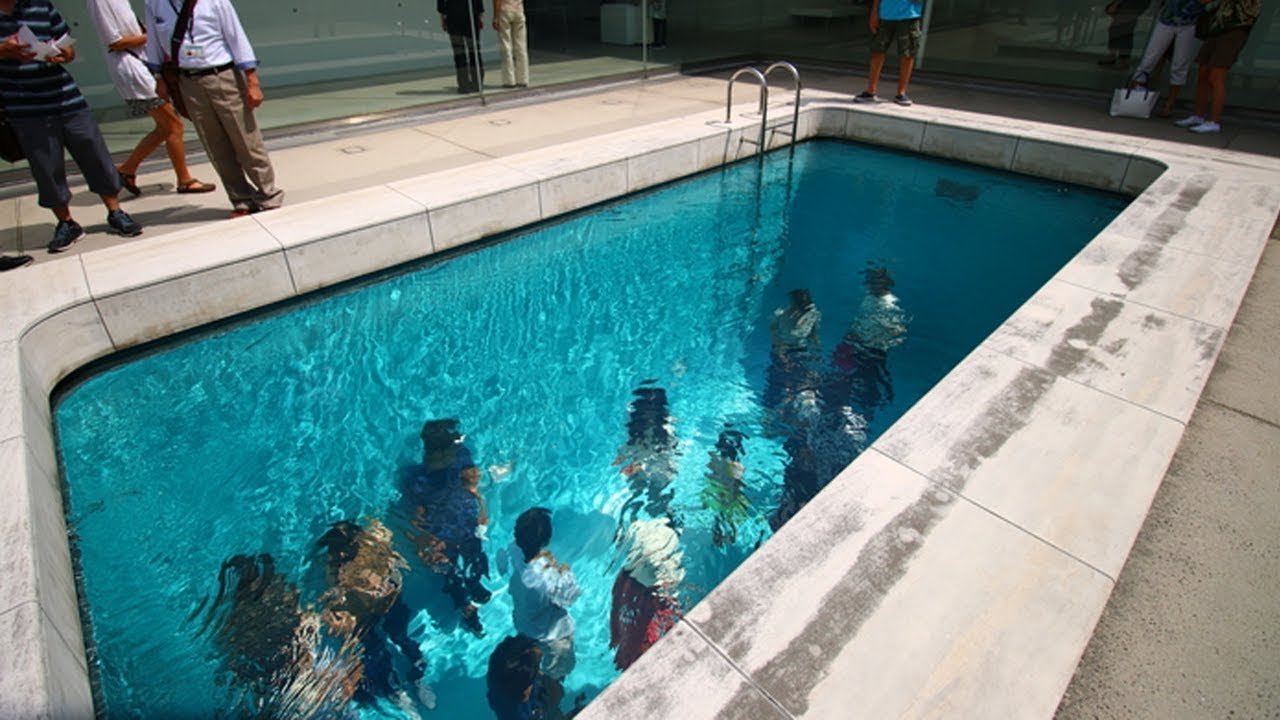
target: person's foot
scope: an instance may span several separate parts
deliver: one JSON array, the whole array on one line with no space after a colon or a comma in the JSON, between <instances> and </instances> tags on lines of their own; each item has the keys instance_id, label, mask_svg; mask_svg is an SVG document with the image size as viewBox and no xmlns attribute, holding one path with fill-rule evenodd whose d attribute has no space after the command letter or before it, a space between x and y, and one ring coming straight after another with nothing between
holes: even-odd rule
<instances>
[{"instance_id":1,"label":"person's foot","mask_svg":"<svg viewBox=\"0 0 1280 720\"><path fill-rule=\"evenodd\" d=\"M229 215L229 218L233 219L248 216L254 212L253 208L238 207L233 209Z\"/></svg>"},{"instance_id":2,"label":"person's foot","mask_svg":"<svg viewBox=\"0 0 1280 720\"><path fill-rule=\"evenodd\" d=\"M109 212L107 216L107 222L110 229L120 235L126 237L133 237L139 235L143 232L142 226L134 220L123 210L117 209Z\"/></svg>"},{"instance_id":3,"label":"person's foot","mask_svg":"<svg viewBox=\"0 0 1280 720\"><path fill-rule=\"evenodd\" d=\"M1183 128L1188 128L1202 124L1207 121L1204 117L1197 115L1193 115L1173 122L1175 126Z\"/></svg>"},{"instance_id":4,"label":"person's foot","mask_svg":"<svg viewBox=\"0 0 1280 720\"><path fill-rule=\"evenodd\" d=\"M1204 121L1206 122L1191 126L1188 128L1191 132L1200 134L1217 133L1221 130L1219 123L1211 121Z\"/></svg>"},{"instance_id":5,"label":"person's foot","mask_svg":"<svg viewBox=\"0 0 1280 720\"><path fill-rule=\"evenodd\" d=\"M29 255L21 254L19 255L8 255L0 256L0 272L6 271L22 267L33 262L33 258Z\"/></svg>"},{"instance_id":6,"label":"person's foot","mask_svg":"<svg viewBox=\"0 0 1280 720\"><path fill-rule=\"evenodd\" d=\"M911 106L913 103L909 96L904 93L900 93L895 96L894 101L897 104L903 106Z\"/></svg>"},{"instance_id":7,"label":"person's foot","mask_svg":"<svg viewBox=\"0 0 1280 720\"><path fill-rule=\"evenodd\" d=\"M141 191L136 182L136 174L132 173L126 173L117 169L120 176L123 188L129 192L135 197L140 195Z\"/></svg>"},{"instance_id":8,"label":"person's foot","mask_svg":"<svg viewBox=\"0 0 1280 720\"><path fill-rule=\"evenodd\" d=\"M83 228L73 220L59 221L55 229L53 237L47 247L49 253L59 253L64 251L85 235Z\"/></svg>"},{"instance_id":9,"label":"person's foot","mask_svg":"<svg viewBox=\"0 0 1280 720\"><path fill-rule=\"evenodd\" d=\"M868 91L864 91L853 98L855 102L867 102L874 103L880 100L875 93Z\"/></svg>"},{"instance_id":10,"label":"person's foot","mask_svg":"<svg viewBox=\"0 0 1280 720\"><path fill-rule=\"evenodd\" d=\"M197 179L193 178L187 181L178 183L176 190L178 194L191 194L212 192L217 188L216 184L209 183L205 183Z\"/></svg>"}]
</instances>

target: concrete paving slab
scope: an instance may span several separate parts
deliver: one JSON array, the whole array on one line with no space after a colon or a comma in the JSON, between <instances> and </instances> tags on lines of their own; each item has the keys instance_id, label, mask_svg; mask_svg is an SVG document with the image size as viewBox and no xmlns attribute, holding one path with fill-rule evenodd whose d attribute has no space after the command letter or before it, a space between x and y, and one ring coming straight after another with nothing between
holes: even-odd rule
<instances>
[{"instance_id":1,"label":"concrete paving slab","mask_svg":"<svg viewBox=\"0 0 1280 720\"><path fill-rule=\"evenodd\" d=\"M1280 354L1276 350L1276 342L1280 335L1280 265L1280 232L1275 232L1267 246L1215 369L1205 389L1205 398L1259 418L1274 425L1280 425Z\"/></svg>"},{"instance_id":2,"label":"concrete paving slab","mask_svg":"<svg viewBox=\"0 0 1280 720\"><path fill-rule=\"evenodd\" d=\"M1091 720L1097 718L1273 718L1280 703L1280 647L1276 637L1280 606L1280 526L1275 513L1280 504L1280 428L1208 401L1195 414L1140 535L1056 717L1060 720Z\"/></svg>"}]
</instances>

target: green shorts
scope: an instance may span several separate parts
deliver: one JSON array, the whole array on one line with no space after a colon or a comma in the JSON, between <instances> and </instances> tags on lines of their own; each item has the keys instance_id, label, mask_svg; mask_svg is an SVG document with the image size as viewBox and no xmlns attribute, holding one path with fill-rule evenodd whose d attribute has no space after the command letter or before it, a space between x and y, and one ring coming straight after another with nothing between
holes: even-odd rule
<instances>
[{"instance_id":1,"label":"green shorts","mask_svg":"<svg viewBox=\"0 0 1280 720\"><path fill-rule=\"evenodd\" d=\"M875 54L885 54L891 44L896 38L898 55L905 57L914 57L917 53L919 48L921 35L921 18L911 18L902 20L881 20L870 42L870 53Z\"/></svg>"}]
</instances>

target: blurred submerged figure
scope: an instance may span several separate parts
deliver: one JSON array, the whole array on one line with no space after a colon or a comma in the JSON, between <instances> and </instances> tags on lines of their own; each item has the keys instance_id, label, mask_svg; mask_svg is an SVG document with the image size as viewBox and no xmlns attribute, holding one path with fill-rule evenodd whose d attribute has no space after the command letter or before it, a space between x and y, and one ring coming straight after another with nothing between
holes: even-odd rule
<instances>
[{"instance_id":1,"label":"blurred submerged figure","mask_svg":"<svg viewBox=\"0 0 1280 720\"><path fill-rule=\"evenodd\" d=\"M328 589L321 598L325 625L333 636L358 642L362 671L354 696L357 701L370 705L380 699L389 699L406 715L417 716L410 690L425 707L432 708L435 704L434 692L424 681L426 663L420 645L410 637L408 629L411 613L402 600L403 571L408 565L392 547L392 533L374 518L362 525L346 520L335 523L316 543L327 552L325 572ZM408 668L402 675L395 668L392 644L405 658Z\"/></svg>"},{"instance_id":2,"label":"blurred submerged figure","mask_svg":"<svg viewBox=\"0 0 1280 720\"><path fill-rule=\"evenodd\" d=\"M828 408L847 407L869 423L877 410L893 401L893 387L887 363L888 351L904 342L910 318L899 306L898 299L892 292L894 282L887 268L877 267L864 271L864 282L867 292L855 316L832 356L832 367L823 385L822 399Z\"/></svg>"},{"instance_id":3,"label":"blurred submerged figure","mask_svg":"<svg viewBox=\"0 0 1280 720\"><path fill-rule=\"evenodd\" d=\"M513 607L513 626L518 633L531 637L539 642L542 655L542 669L551 678L561 681L577 664L574 644L575 624L567 609L582 595L576 578L567 564L559 562L548 548L552 535L551 513L547 508L535 507L522 513L516 520L513 545L501 554L500 566L511 571L509 590Z\"/></svg>"},{"instance_id":4,"label":"blurred submerged figure","mask_svg":"<svg viewBox=\"0 0 1280 720\"><path fill-rule=\"evenodd\" d=\"M525 635L512 635L501 641L490 656L486 678L488 704L498 720L554 720L562 717L558 707L564 691L562 685L541 671L542 651L537 640Z\"/></svg>"},{"instance_id":5,"label":"blurred submerged figure","mask_svg":"<svg viewBox=\"0 0 1280 720\"><path fill-rule=\"evenodd\" d=\"M675 526L679 524L670 507L675 492L671 485L677 471L675 460L677 445L672 429L668 400L664 389L656 387L639 387L632 392L634 398L630 404L627 425L628 440L618 451L614 464L621 466L621 474L627 478L630 493L620 513L617 537L643 512L652 517L667 517Z\"/></svg>"},{"instance_id":6,"label":"blurred submerged figure","mask_svg":"<svg viewBox=\"0 0 1280 720\"><path fill-rule=\"evenodd\" d=\"M262 554L256 556L236 555L226 559L219 572L219 588L202 631L210 631L213 644L221 654L227 683L235 689L233 715L252 717L340 717L360 680L361 670L358 646L341 642L326 648L318 615L302 608L298 586L276 571L273 556Z\"/></svg>"},{"instance_id":7,"label":"blurred submerged figure","mask_svg":"<svg viewBox=\"0 0 1280 720\"><path fill-rule=\"evenodd\" d=\"M748 517L751 505L745 493L744 467L740 459L743 454L743 434L726 427L720 434L715 447L709 454L707 483L701 494L702 506L716 513L712 529L714 546L721 547L732 544L737 540L738 524Z\"/></svg>"},{"instance_id":8,"label":"blurred submerged figure","mask_svg":"<svg viewBox=\"0 0 1280 720\"><path fill-rule=\"evenodd\" d=\"M765 385L762 401L767 413L766 425L770 433L784 435L790 432L796 422L797 403L806 395L816 392L819 384L819 376L815 368L820 350L818 331L822 316L806 288L798 288L790 291L788 305L775 311L771 329L770 359L766 370Z\"/></svg>"},{"instance_id":9,"label":"blurred submerged figure","mask_svg":"<svg viewBox=\"0 0 1280 720\"><path fill-rule=\"evenodd\" d=\"M457 431L457 419L429 420L421 430L424 449L423 463L408 470L405 476L404 496L412 506L412 531L407 533L424 565L443 579L443 590L458 610L462 624L479 638L484 634L476 605L486 603L492 595L481 582L489 573L489 563L482 544L488 521L486 509L478 488L481 471L473 464L471 451L463 444L464 436Z\"/></svg>"},{"instance_id":10,"label":"blurred submerged figure","mask_svg":"<svg viewBox=\"0 0 1280 720\"><path fill-rule=\"evenodd\" d=\"M628 529L625 540L626 560L613 585L610 621L610 647L615 649L614 664L620 670L626 669L674 626L680 615L680 605L677 595L677 587L685 576L678 534L664 519L636 520Z\"/></svg>"}]
</instances>

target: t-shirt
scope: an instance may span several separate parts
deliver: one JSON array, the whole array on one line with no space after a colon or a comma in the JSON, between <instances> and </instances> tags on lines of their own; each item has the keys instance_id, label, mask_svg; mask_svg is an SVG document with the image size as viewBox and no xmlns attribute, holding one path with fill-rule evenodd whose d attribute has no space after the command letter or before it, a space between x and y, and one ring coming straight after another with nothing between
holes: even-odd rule
<instances>
[{"instance_id":1,"label":"t-shirt","mask_svg":"<svg viewBox=\"0 0 1280 720\"><path fill-rule=\"evenodd\" d=\"M87 109L88 105L72 77L62 65L35 60L25 63L15 59L0 59L0 95L6 114L11 117L48 117ZM17 0L11 14L0 13L0 37L8 37L19 31L21 24L29 27L38 40L46 42L62 37L70 32L70 28L60 14L48 0Z\"/></svg>"},{"instance_id":2,"label":"t-shirt","mask_svg":"<svg viewBox=\"0 0 1280 720\"><path fill-rule=\"evenodd\" d=\"M561 571L545 556L535 557L532 561L525 563L519 562L521 556L519 548L514 546L508 550L515 565L509 587L513 605L513 623L517 632L544 642L548 642L572 636L576 625L566 609L580 596L581 591L572 572L568 570Z\"/></svg>"},{"instance_id":3,"label":"t-shirt","mask_svg":"<svg viewBox=\"0 0 1280 720\"><path fill-rule=\"evenodd\" d=\"M923 0L880 0L878 11L880 20L904 20L922 17Z\"/></svg>"}]
</instances>

